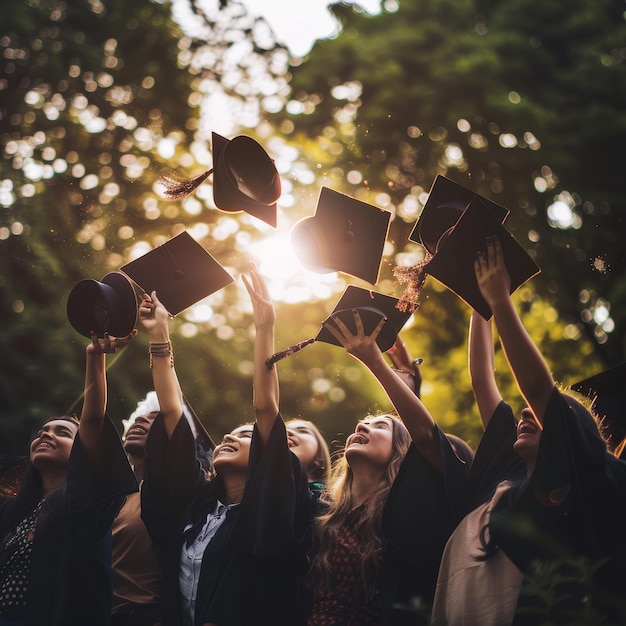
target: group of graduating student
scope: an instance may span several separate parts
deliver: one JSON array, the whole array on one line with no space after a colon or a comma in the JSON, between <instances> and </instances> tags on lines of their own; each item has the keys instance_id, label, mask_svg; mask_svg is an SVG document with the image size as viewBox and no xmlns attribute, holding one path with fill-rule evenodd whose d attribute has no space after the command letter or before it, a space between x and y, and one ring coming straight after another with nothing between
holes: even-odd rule
<instances>
[{"instance_id":1,"label":"group of graduating student","mask_svg":"<svg viewBox=\"0 0 626 626\"><path fill-rule=\"evenodd\" d=\"M510 294L514 291L501 236L489 235L473 256L472 277L494 320L472 311L468 340L469 373L484 432L475 454L464 441L443 432L420 399L420 368L404 350L396 328L389 339L389 312L356 306L332 313L323 323L323 330L379 381L394 411L362 418L332 464L326 441L312 422L281 417L274 340L276 316L267 285L254 263L242 278L251 300L255 330L253 388L254 424L238 424L215 445L197 418L192 417L176 373L169 325L170 313L157 289L143 294L136 313L148 340L154 390L131 418L123 445L106 413L105 355L127 346L137 330L122 337L89 335L83 408L79 422L64 415L46 421L30 443L30 467L16 494L0 496L0 626L86 626L102 624L137 626L349 626L390 625L504 626L510 624L620 624L626 621L623 565L626 561L626 463L610 451L587 404L559 387L517 313ZM517 420L494 382L494 324L512 374L527 405Z\"/></svg>"}]
</instances>

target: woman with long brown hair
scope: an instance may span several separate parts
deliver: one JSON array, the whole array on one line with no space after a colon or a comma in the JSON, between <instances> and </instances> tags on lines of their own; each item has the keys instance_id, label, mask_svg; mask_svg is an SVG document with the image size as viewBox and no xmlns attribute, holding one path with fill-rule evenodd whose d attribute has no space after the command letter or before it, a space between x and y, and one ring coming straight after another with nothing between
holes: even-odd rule
<instances>
[{"instance_id":1,"label":"woman with long brown hair","mask_svg":"<svg viewBox=\"0 0 626 626\"><path fill-rule=\"evenodd\" d=\"M360 421L346 441L343 455L334 463L330 484L322 503L326 508L314 521L314 548L310 575L313 598L309 626L428 623L439 561L444 544L464 509L458 492L448 491L448 485L464 485L467 478L465 463L456 456L449 442L420 400L386 362L376 340L387 320L383 318L370 334L366 336L359 312L353 311L355 333L338 317L331 317L324 325L347 351L370 371L385 390L396 412L370 416ZM416 613L411 607L418 604L424 608Z\"/></svg>"},{"instance_id":2,"label":"woman with long brown hair","mask_svg":"<svg viewBox=\"0 0 626 626\"><path fill-rule=\"evenodd\" d=\"M626 557L626 464L609 452L593 414L575 398L559 389L545 360L526 329L511 297L511 279L499 237L487 239L486 254L479 251L474 266L478 286L492 313L503 351L518 390L527 403L517 423L510 408L503 402L493 374L493 344L490 323L473 316L470 337L470 366L474 391L486 431L470 473L476 486L472 508L451 536L442 557L433 610L433 625L449 626L462 623L500 626L544 623L567 624L622 624L625 613L623 564Z\"/></svg>"}]
</instances>

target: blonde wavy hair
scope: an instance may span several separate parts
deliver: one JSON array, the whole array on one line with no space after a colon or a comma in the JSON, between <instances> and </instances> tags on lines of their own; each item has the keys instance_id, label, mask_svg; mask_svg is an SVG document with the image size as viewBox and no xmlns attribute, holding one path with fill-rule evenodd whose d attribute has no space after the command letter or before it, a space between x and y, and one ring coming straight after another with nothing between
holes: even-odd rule
<instances>
[{"instance_id":1,"label":"blonde wavy hair","mask_svg":"<svg viewBox=\"0 0 626 626\"><path fill-rule=\"evenodd\" d=\"M364 503L364 511L355 527L355 531L360 540L361 582L369 595L373 595L380 565L383 544L382 525L383 510L389 493L411 443L409 432L397 416L389 414L381 415L390 418L392 423L392 447L393 453L380 482ZM353 474L343 452L335 459L332 465L329 486L322 497L326 512L315 519L313 528L315 548L309 579L314 590L328 590L332 579L330 557L337 539L341 532L349 513L354 507L352 499ZM378 415L365 417L362 421L366 421Z\"/></svg>"}]
</instances>

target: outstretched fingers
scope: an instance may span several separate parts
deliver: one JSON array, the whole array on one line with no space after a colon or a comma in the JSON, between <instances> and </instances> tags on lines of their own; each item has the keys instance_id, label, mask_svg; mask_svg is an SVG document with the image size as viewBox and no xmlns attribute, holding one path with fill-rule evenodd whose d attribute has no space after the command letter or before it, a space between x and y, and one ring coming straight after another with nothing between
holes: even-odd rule
<instances>
[{"instance_id":1,"label":"outstretched fingers","mask_svg":"<svg viewBox=\"0 0 626 626\"><path fill-rule=\"evenodd\" d=\"M90 332L91 346L91 350L93 354L115 353L119 349L123 348L129 344L133 337L137 335L137 329L133 329L129 334L124 337L111 337L108 332L105 332L103 338L98 338L95 332Z\"/></svg>"},{"instance_id":2,"label":"outstretched fingers","mask_svg":"<svg viewBox=\"0 0 626 626\"><path fill-rule=\"evenodd\" d=\"M326 320L323 325L344 347L354 346L368 342L375 342L387 320L387 317L382 317L371 333L366 334L362 318L358 310L354 309L352 312L355 324L355 332L353 333L339 316L335 315L331 316L330 320Z\"/></svg>"},{"instance_id":3,"label":"outstretched fingers","mask_svg":"<svg viewBox=\"0 0 626 626\"><path fill-rule=\"evenodd\" d=\"M275 313L273 303L271 299L267 285L255 264L251 262L250 267L250 278L242 274L242 280L250 297L252 303L254 315L254 319L257 329L263 326L272 326L275 321Z\"/></svg>"}]
</instances>

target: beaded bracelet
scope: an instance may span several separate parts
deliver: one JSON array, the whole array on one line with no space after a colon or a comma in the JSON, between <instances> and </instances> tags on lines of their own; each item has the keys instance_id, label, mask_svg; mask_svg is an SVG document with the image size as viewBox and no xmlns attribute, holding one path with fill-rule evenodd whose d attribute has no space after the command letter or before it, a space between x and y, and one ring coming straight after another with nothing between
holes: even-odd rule
<instances>
[{"instance_id":1,"label":"beaded bracelet","mask_svg":"<svg viewBox=\"0 0 626 626\"><path fill-rule=\"evenodd\" d=\"M174 363L173 352L171 341L165 342L149 342L149 364L151 369L153 366L153 357L170 357L170 367L174 367Z\"/></svg>"}]
</instances>

